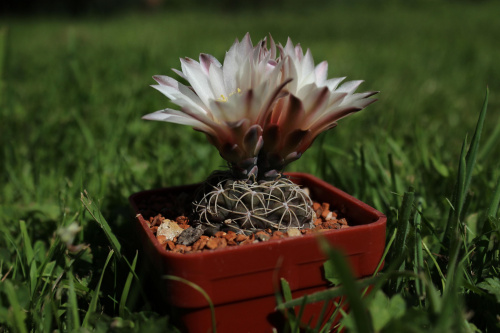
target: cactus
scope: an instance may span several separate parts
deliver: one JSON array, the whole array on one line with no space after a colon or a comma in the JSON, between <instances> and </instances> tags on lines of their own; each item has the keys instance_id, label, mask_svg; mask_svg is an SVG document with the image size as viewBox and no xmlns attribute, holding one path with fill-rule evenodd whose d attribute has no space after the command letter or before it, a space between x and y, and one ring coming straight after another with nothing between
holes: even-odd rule
<instances>
[{"instance_id":1,"label":"cactus","mask_svg":"<svg viewBox=\"0 0 500 333\"><path fill-rule=\"evenodd\" d=\"M274 180L264 180L258 181L254 179L244 180L234 180L229 172L215 172L201 187L198 195L199 199L194 202L195 213L201 223L209 226L216 227L222 225L239 230L257 230L261 229L284 230L291 228L310 228L315 214L312 208L312 203L307 191L295 184L289 179L285 177L280 177Z\"/></svg>"},{"instance_id":2,"label":"cactus","mask_svg":"<svg viewBox=\"0 0 500 333\"><path fill-rule=\"evenodd\" d=\"M226 172L215 172L203 186L198 198L194 203L195 211L200 222L210 226L225 224L238 229L270 229L308 228L314 216L310 206L311 200L305 192L282 175L284 168L290 163L300 158L321 132L334 128L339 120L362 109L377 100L370 97L378 92L355 93L362 80L342 82L346 77L327 79L328 63L324 61L315 66L311 52L304 52L299 44L294 45L289 38L285 45L277 45L269 36L270 48L266 37L254 46L248 33L241 41L236 40L229 50L222 63L209 54L200 54L199 61L188 58L181 59L181 71L174 70L181 78L188 82L190 87L169 76L153 76L159 85L153 86L181 108L177 110L168 108L146 115L143 119L163 121L187 125L206 134L208 141L217 148L222 158L226 160L230 170Z\"/></svg>"}]
</instances>

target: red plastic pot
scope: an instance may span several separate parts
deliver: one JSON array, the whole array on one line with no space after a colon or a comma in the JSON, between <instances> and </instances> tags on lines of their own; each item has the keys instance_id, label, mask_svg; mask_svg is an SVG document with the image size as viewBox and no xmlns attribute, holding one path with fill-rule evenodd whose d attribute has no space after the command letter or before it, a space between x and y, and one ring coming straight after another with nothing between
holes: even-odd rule
<instances>
[{"instance_id":1,"label":"red plastic pot","mask_svg":"<svg viewBox=\"0 0 500 333\"><path fill-rule=\"evenodd\" d=\"M187 193L194 191L198 185L192 185L139 192L130 197L130 202L137 214L136 218L145 253L158 273L157 277L164 275L174 275L190 281L201 287L209 296L215 307L217 332L271 332L273 327L279 327L282 316L274 310L276 305L275 293L278 286L279 277L286 279L291 286L293 298L328 288L328 284L324 277L323 267L326 257L319 248L316 235L312 234L263 242L242 246L229 247L219 250L185 254L171 253L159 244L139 210L140 203L152 196ZM373 274L382 256L385 246L386 217L382 213L331 185L313 176L302 173L287 173L293 181L309 189L314 200L321 202L328 202L332 208L341 211L346 217L351 227L323 232L322 236L334 247L343 251L347 258L356 277L360 278ZM163 279L158 289L164 296L166 301L177 310L177 315L181 322L181 328L189 332L209 332L212 326L210 309L206 300L200 292L181 282ZM309 304L304 313L303 321L315 323L324 304Z\"/></svg>"}]
</instances>

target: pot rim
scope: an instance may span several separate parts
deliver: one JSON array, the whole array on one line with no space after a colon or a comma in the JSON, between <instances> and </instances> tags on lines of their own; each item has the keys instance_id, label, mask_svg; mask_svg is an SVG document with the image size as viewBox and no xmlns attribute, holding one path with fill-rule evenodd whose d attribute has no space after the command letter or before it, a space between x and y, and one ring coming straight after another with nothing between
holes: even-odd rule
<instances>
[{"instance_id":1,"label":"pot rim","mask_svg":"<svg viewBox=\"0 0 500 333\"><path fill-rule=\"evenodd\" d=\"M222 253L236 253L266 247L300 241L306 243L318 238L335 233L339 236L366 231L367 233L371 229L375 229L386 223L386 216L382 213L374 208L354 197L328 183L310 174L299 172L288 172L284 174L288 176L292 179L295 177L311 182L319 183L319 185L327 187L336 194L341 197L347 198L357 206L370 214L373 218L373 222L365 224L348 226L350 228L330 230L293 237L287 237L279 239L271 239L263 242L259 242L238 246L229 246L224 248L207 251L188 253L177 253L167 250L165 246L161 245L157 239L144 218L139 212L134 218L138 219L144 229L147 229L147 235L151 242L161 255L176 258L207 258L220 255ZM190 184L146 190L134 193L129 197L129 201L135 212L139 211L135 201L136 197L149 193L160 192L166 189L174 190L179 189L196 189L201 183Z\"/></svg>"}]
</instances>

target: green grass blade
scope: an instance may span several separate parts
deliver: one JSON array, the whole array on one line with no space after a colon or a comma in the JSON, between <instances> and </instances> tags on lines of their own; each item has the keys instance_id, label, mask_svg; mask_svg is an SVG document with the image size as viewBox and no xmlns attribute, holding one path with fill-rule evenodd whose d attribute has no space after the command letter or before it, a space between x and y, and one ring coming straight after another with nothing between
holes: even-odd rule
<instances>
[{"instance_id":1,"label":"green grass blade","mask_svg":"<svg viewBox=\"0 0 500 333\"><path fill-rule=\"evenodd\" d=\"M292 332L296 333L300 333L300 329L301 319L303 315L307 301L308 296L306 294L303 298L302 303L299 308L299 311L294 321L294 324Z\"/></svg>"},{"instance_id":2,"label":"green grass blade","mask_svg":"<svg viewBox=\"0 0 500 333\"><path fill-rule=\"evenodd\" d=\"M88 322L91 315L96 312L97 308L97 304L99 297L101 286L106 269L110 261L113 256L114 252L113 250L110 250L101 273L101 275L97 285L93 293L93 295L88 309L84 318L82 326L85 327L89 327Z\"/></svg>"},{"instance_id":3,"label":"green grass blade","mask_svg":"<svg viewBox=\"0 0 500 333\"><path fill-rule=\"evenodd\" d=\"M387 273L381 273L378 275L373 277L355 280L355 282L358 286L359 290L373 285L372 292L379 289L385 282L391 279L399 277L405 277L414 279L418 277L412 272L406 271L391 271ZM312 303L331 300L338 297L347 295L344 289L346 286L340 285L325 290L316 292L307 296L307 304ZM301 305L303 301L303 297L300 297L277 305L276 309L282 310Z\"/></svg>"},{"instance_id":4,"label":"green grass blade","mask_svg":"<svg viewBox=\"0 0 500 333\"><path fill-rule=\"evenodd\" d=\"M493 197L488 208L487 212L487 216L495 218L497 215L498 210L500 203L500 178L497 182L493 195Z\"/></svg>"},{"instance_id":5,"label":"green grass blade","mask_svg":"<svg viewBox=\"0 0 500 333\"><path fill-rule=\"evenodd\" d=\"M423 267L424 263L422 245L422 231L421 220L422 206L422 202L419 200L417 204L417 212L414 219L415 231L415 245L414 266L414 272L419 276L423 271ZM424 298L424 291L422 282L420 278L416 280L416 291L420 298Z\"/></svg>"},{"instance_id":6,"label":"green grass blade","mask_svg":"<svg viewBox=\"0 0 500 333\"><path fill-rule=\"evenodd\" d=\"M176 276L170 275L166 275L162 277L169 280L177 281L185 284L191 287L199 292L206 300L209 305L210 310L211 314L212 330L211 332L216 333L216 324L215 309L213 303L210 298L206 291L196 284L183 278Z\"/></svg>"},{"instance_id":7,"label":"green grass blade","mask_svg":"<svg viewBox=\"0 0 500 333\"><path fill-rule=\"evenodd\" d=\"M31 263L34 257L33 249L31 244L31 240L28 234L25 221L21 220L20 223L20 228L23 239L24 246L24 250L26 255L26 258L28 265Z\"/></svg>"},{"instance_id":8,"label":"green grass blade","mask_svg":"<svg viewBox=\"0 0 500 333\"><path fill-rule=\"evenodd\" d=\"M136 252L136 254L130 268L130 271L127 277L121 296L119 306L119 314L121 317L125 317L126 313L125 312L126 304L132 282L133 279L138 257L138 252Z\"/></svg>"},{"instance_id":9,"label":"green grass blade","mask_svg":"<svg viewBox=\"0 0 500 333\"><path fill-rule=\"evenodd\" d=\"M351 313L353 314L358 332L363 333L373 332L373 328L371 319L361 297L361 292L359 287L346 259L342 253L332 248L323 237L319 239L320 246L335 266L338 275L344 288L345 294L349 303Z\"/></svg>"},{"instance_id":10,"label":"green grass blade","mask_svg":"<svg viewBox=\"0 0 500 333\"><path fill-rule=\"evenodd\" d=\"M314 329L314 332L320 332L321 326L325 317L326 312L329 306L329 302L327 301L325 301L323 305L320 313L317 320L317 323ZM337 311L334 311L333 315L337 315Z\"/></svg>"},{"instance_id":11,"label":"green grass blade","mask_svg":"<svg viewBox=\"0 0 500 333\"><path fill-rule=\"evenodd\" d=\"M5 66L6 66L7 44L8 31L7 27L4 27L0 28L0 96L1 98L2 91L1 91L3 83Z\"/></svg>"},{"instance_id":12,"label":"green grass blade","mask_svg":"<svg viewBox=\"0 0 500 333\"><path fill-rule=\"evenodd\" d=\"M407 193L406 191L403 197L403 201L398 214L398 224L396 237L395 241L395 245L396 249L403 250L402 252L406 252L404 250L406 248L406 240L408 232L408 227L413 205L414 197L414 191L411 187ZM398 253L399 251L394 252Z\"/></svg>"},{"instance_id":13,"label":"green grass blade","mask_svg":"<svg viewBox=\"0 0 500 333\"><path fill-rule=\"evenodd\" d=\"M393 262L397 262L401 261L401 266L397 269L402 270L405 268L405 261L403 260L407 254L408 249L407 242L408 227L413 205L414 199L414 190L410 186L409 191L404 193L402 204L399 211L398 215L397 228L397 232L395 242L395 247L399 251L394 251L391 260ZM398 290L402 282L400 278L399 278L391 283L391 290Z\"/></svg>"},{"instance_id":14,"label":"green grass blade","mask_svg":"<svg viewBox=\"0 0 500 333\"><path fill-rule=\"evenodd\" d=\"M285 331L294 332L296 332L295 331L297 327L295 321L290 319L296 318L295 317L295 310L292 308L288 308L288 310L285 315L287 318L285 325ZM290 286L287 280L283 278L281 278L281 287L283 295L283 299L284 303L293 301L292 300L292 294ZM283 302L279 302L277 308L278 310L279 306L279 305L283 304ZM304 303L301 299L301 303L296 305L300 305L299 306Z\"/></svg>"},{"instance_id":15,"label":"green grass blade","mask_svg":"<svg viewBox=\"0 0 500 333\"><path fill-rule=\"evenodd\" d=\"M23 260L20 259L23 258L23 257L20 252L19 248L14 240L8 232L4 232L3 235L10 243L13 249L15 250L16 254L16 262L20 262L19 263L23 277L26 277L26 271L24 265ZM14 271L14 275L15 275L17 266L17 264Z\"/></svg>"},{"instance_id":16,"label":"green grass blade","mask_svg":"<svg viewBox=\"0 0 500 333\"><path fill-rule=\"evenodd\" d=\"M445 284L446 278L443 273L439 265L436 260L434 255L427 246L425 242L422 242L424 249L436 268L439 275L440 276L443 288L444 288Z\"/></svg>"},{"instance_id":17,"label":"green grass blade","mask_svg":"<svg viewBox=\"0 0 500 333\"><path fill-rule=\"evenodd\" d=\"M12 310L11 314L12 314L14 322L13 321L13 326L15 330L21 333L27 333L28 331L25 322L26 317L26 313L19 303L14 286L8 279L2 282L9 304Z\"/></svg>"},{"instance_id":18,"label":"green grass blade","mask_svg":"<svg viewBox=\"0 0 500 333\"><path fill-rule=\"evenodd\" d=\"M102 215L98 207L88 194L86 190L84 193L81 193L81 201L94 220L96 221L103 230L111 245L111 246L120 261L122 257L121 252L121 245L116 237L112 231L108 223Z\"/></svg>"},{"instance_id":19,"label":"green grass blade","mask_svg":"<svg viewBox=\"0 0 500 333\"><path fill-rule=\"evenodd\" d=\"M67 318L68 328L73 331L80 328L80 323L79 310L75 288L74 280L75 278L72 271L72 268L70 267L67 272L68 282L68 310L69 314ZM69 265L69 262L66 264Z\"/></svg>"},{"instance_id":20,"label":"green grass blade","mask_svg":"<svg viewBox=\"0 0 500 333\"><path fill-rule=\"evenodd\" d=\"M466 194L465 190L466 178L466 172L467 168L465 156L465 148L467 139L465 139L462 148L462 153L461 153L458 171L457 180L455 187L457 189L454 203L454 210L451 216L452 216L451 222L448 226L447 233L447 242L449 242L449 250L448 255L451 255L451 253L455 247L459 246L460 236L460 227L459 223Z\"/></svg>"},{"instance_id":21,"label":"green grass blade","mask_svg":"<svg viewBox=\"0 0 500 333\"><path fill-rule=\"evenodd\" d=\"M34 259L34 254L30 238L28 234L25 221L21 220L20 223L20 228L23 240L24 246L24 251L26 256L27 264L29 268L30 288L31 297L35 296L34 295L38 280L38 272L36 263Z\"/></svg>"},{"instance_id":22,"label":"green grass blade","mask_svg":"<svg viewBox=\"0 0 500 333\"><path fill-rule=\"evenodd\" d=\"M377 276L375 275L379 273L381 267L385 260L389 252L396 237L397 231L395 228L391 237L387 243L386 247L380 260L372 276Z\"/></svg>"},{"instance_id":23,"label":"green grass blade","mask_svg":"<svg viewBox=\"0 0 500 333\"><path fill-rule=\"evenodd\" d=\"M468 152L466 158L466 171L464 188L464 192L467 193L470 186L473 171L477 157L478 151L484 123L487 111L488 100L489 96L489 90L487 87L486 91L484 101L482 108L476 127L474 134L472 138Z\"/></svg>"},{"instance_id":24,"label":"green grass blade","mask_svg":"<svg viewBox=\"0 0 500 333\"><path fill-rule=\"evenodd\" d=\"M389 168L391 183L391 190L393 193L397 193L397 187L398 189L394 166L393 157L391 153L389 153L388 156ZM393 202L392 204L394 207L398 207L398 196L393 194L392 199L393 197Z\"/></svg>"},{"instance_id":25,"label":"green grass blade","mask_svg":"<svg viewBox=\"0 0 500 333\"><path fill-rule=\"evenodd\" d=\"M42 322L43 332L52 332L53 330L52 325L53 319L52 312L52 308L49 303L51 298L47 297L45 301L45 306L42 307L43 311L43 317Z\"/></svg>"}]
</instances>

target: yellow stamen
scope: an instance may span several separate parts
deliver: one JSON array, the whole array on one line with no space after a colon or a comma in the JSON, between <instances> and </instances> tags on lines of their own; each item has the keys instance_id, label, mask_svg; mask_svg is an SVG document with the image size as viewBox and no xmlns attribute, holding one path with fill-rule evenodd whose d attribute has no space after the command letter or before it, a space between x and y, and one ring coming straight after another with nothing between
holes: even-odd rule
<instances>
[{"instance_id":1,"label":"yellow stamen","mask_svg":"<svg viewBox=\"0 0 500 333\"><path fill-rule=\"evenodd\" d=\"M226 98L222 93L219 98L216 100L222 102L227 102L228 100L228 98ZM241 89L239 88L237 88L237 91L235 91L229 94L228 97L232 97L231 96L235 94L239 94L241 93Z\"/></svg>"}]
</instances>

